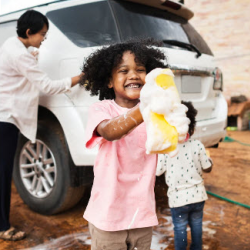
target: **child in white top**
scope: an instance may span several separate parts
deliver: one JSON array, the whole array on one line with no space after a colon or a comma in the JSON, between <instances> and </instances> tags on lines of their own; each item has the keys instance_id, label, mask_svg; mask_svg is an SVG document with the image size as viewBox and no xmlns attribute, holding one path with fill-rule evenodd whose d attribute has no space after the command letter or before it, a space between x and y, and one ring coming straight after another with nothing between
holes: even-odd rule
<instances>
[{"instance_id":1,"label":"child in white top","mask_svg":"<svg viewBox=\"0 0 250 250\"><path fill-rule=\"evenodd\" d=\"M202 249L202 222L204 202L208 197L207 196L202 176L202 172L210 172L212 169L212 161L206 154L204 146L200 141L187 138L184 143L179 144L179 151L178 155L172 158L164 154L158 156L158 162L156 175L162 175L165 171L165 177L168 188L169 205L171 209L171 212L174 225L175 241L175 250L186 250L187 242L187 237L186 228L189 223L190 229L191 227L192 244L190 249L195 250ZM196 123L195 118L197 111L193 106L191 102L186 102L182 101L182 103L188 107L187 116L190 120L189 129L189 136L193 135Z\"/></svg>"}]
</instances>

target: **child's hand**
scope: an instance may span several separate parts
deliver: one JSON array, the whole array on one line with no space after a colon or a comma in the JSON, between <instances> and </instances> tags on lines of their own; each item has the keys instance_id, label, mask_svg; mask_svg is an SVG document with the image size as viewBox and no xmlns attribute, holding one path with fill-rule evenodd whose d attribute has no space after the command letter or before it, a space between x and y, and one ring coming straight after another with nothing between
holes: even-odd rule
<instances>
[{"instance_id":1,"label":"child's hand","mask_svg":"<svg viewBox=\"0 0 250 250\"><path fill-rule=\"evenodd\" d=\"M211 168L213 165L213 161L210 156L209 158L208 156L208 160L209 160L211 164Z\"/></svg>"},{"instance_id":2,"label":"child's hand","mask_svg":"<svg viewBox=\"0 0 250 250\"><path fill-rule=\"evenodd\" d=\"M212 171L213 163L212 159L209 157L208 158L209 162L210 160L211 166L209 168L205 169L203 169L203 172L208 173Z\"/></svg>"}]
</instances>

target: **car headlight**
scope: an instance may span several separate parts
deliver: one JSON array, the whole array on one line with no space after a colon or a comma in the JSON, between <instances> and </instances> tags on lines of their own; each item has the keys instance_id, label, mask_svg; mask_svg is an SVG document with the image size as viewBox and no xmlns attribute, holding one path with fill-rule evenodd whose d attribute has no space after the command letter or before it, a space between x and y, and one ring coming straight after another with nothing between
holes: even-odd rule
<instances>
[{"instance_id":1,"label":"car headlight","mask_svg":"<svg viewBox=\"0 0 250 250\"><path fill-rule=\"evenodd\" d=\"M223 91L223 78L222 71L220 69L216 67L214 71L213 72L214 80L213 89L215 90L219 90Z\"/></svg>"}]
</instances>

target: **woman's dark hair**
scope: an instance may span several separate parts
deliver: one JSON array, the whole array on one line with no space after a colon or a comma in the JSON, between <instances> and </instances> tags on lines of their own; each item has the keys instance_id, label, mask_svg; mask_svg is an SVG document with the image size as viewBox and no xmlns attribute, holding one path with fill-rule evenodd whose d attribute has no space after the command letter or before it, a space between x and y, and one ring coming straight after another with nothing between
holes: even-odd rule
<instances>
[{"instance_id":1,"label":"woman's dark hair","mask_svg":"<svg viewBox=\"0 0 250 250\"><path fill-rule=\"evenodd\" d=\"M18 36L23 38L27 38L26 32L29 28L30 30L30 34L35 34L41 30L45 24L49 30L49 25L47 17L45 16L41 13L37 11L33 10L29 10L20 16L20 17L17 22L17 32Z\"/></svg>"},{"instance_id":2,"label":"woman's dark hair","mask_svg":"<svg viewBox=\"0 0 250 250\"><path fill-rule=\"evenodd\" d=\"M190 119L189 130L188 132L190 136L192 136L194 132L196 124L196 120L195 118L197 114L197 110L194 107L192 103L192 102L181 101L181 103L185 105L188 109L187 113L186 114L189 119Z\"/></svg>"},{"instance_id":3,"label":"woman's dark hair","mask_svg":"<svg viewBox=\"0 0 250 250\"><path fill-rule=\"evenodd\" d=\"M108 85L112 76L112 70L121 62L124 52L129 51L135 55L135 60L139 62L145 66L147 73L155 68L160 67L167 67L162 60L166 59L165 54L155 47L158 47L162 44L152 39L134 39L121 43L113 44L98 50L93 53L89 56L84 64L83 69L84 75L80 83L80 84L84 86L86 90L90 91L92 95L99 95L99 100L110 99L115 99L115 94L113 88L108 88Z\"/></svg>"}]
</instances>

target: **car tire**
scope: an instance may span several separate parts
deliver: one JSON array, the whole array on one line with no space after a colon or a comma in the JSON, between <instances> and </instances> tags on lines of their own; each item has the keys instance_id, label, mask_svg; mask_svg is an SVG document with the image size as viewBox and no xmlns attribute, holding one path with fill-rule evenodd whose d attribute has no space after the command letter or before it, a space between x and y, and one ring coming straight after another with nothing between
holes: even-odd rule
<instances>
[{"instance_id":1,"label":"car tire","mask_svg":"<svg viewBox=\"0 0 250 250\"><path fill-rule=\"evenodd\" d=\"M70 171L75 167L72 161L64 135L64 134L59 124L55 122L41 121L38 126L37 137L37 141L33 144L22 135L20 134L15 160L13 175L14 182L18 192L25 203L33 210L39 213L49 215L58 213L66 210L74 206L82 198L85 188L84 186L73 187L72 180L76 176L72 176L72 172L75 173L75 171Z\"/></svg>"}]
</instances>

